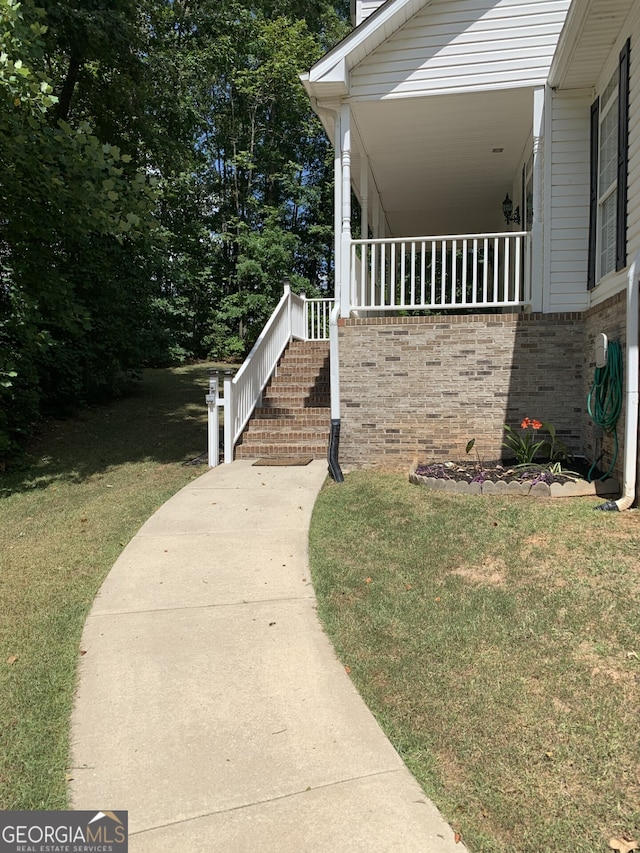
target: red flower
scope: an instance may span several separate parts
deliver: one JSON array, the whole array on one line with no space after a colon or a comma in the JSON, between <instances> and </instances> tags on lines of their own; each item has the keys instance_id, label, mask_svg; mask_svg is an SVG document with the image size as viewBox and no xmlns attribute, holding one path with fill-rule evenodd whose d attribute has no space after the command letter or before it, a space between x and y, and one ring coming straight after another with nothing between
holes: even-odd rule
<instances>
[{"instance_id":1,"label":"red flower","mask_svg":"<svg viewBox=\"0 0 640 853\"><path fill-rule=\"evenodd\" d=\"M534 430L538 430L542 428L543 424L539 420L535 419L532 419L530 423Z\"/></svg>"},{"instance_id":2,"label":"red flower","mask_svg":"<svg viewBox=\"0 0 640 853\"><path fill-rule=\"evenodd\" d=\"M521 422L521 424L520 425L522 429L526 429L531 423L531 419L527 417Z\"/></svg>"}]
</instances>

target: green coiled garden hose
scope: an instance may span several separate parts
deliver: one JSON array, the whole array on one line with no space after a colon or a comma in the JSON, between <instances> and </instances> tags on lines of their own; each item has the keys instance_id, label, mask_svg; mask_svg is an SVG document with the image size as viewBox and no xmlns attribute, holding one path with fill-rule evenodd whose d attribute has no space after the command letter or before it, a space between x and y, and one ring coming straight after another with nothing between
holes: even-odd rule
<instances>
[{"instance_id":1,"label":"green coiled garden hose","mask_svg":"<svg viewBox=\"0 0 640 853\"><path fill-rule=\"evenodd\" d=\"M587 403L588 412L594 423L602 428L607 433L613 435L614 450L609 470L599 479L604 480L610 476L616 464L618 453L618 441L616 427L622 408L623 394L623 371L622 348L618 342L608 342L607 360L604 367L596 367L593 382L588 396ZM590 482L593 478L593 472L600 459L596 459L590 469L588 476Z\"/></svg>"}]
</instances>

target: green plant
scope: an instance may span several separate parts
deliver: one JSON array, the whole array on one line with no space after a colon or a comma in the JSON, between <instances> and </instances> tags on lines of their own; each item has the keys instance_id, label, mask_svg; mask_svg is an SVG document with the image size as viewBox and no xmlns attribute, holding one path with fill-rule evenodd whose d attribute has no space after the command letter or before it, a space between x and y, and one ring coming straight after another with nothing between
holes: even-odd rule
<instances>
[{"instance_id":1,"label":"green plant","mask_svg":"<svg viewBox=\"0 0 640 853\"><path fill-rule=\"evenodd\" d=\"M524 431L524 435L517 434L510 426L504 423L504 428L507 434L503 446L514 455L519 464L530 464L534 462L537 455L541 453L548 458L551 463L560 463L568 460L572 457L566 445L557 438L555 426L549 422L543 422L534 418L525 417L519 426ZM549 437L538 440L538 433L541 429L549 433Z\"/></svg>"},{"instance_id":2,"label":"green plant","mask_svg":"<svg viewBox=\"0 0 640 853\"><path fill-rule=\"evenodd\" d=\"M468 440L465 450L466 454L469 454L471 450L475 448L475 438ZM483 471L483 460L480 456L476 447L476 455L478 462L478 471L481 472Z\"/></svg>"},{"instance_id":3,"label":"green plant","mask_svg":"<svg viewBox=\"0 0 640 853\"><path fill-rule=\"evenodd\" d=\"M550 461L558 463L566 462L572 460L573 456L565 444L558 439L556 434L556 430L553 424L548 422L544 422L543 427L549 433L551 440L548 444L548 456Z\"/></svg>"},{"instance_id":4,"label":"green plant","mask_svg":"<svg viewBox=\"0 0 640 853\"><path fill-rule=\"evenodd\" d=\"M547 443L545 439L536 442L537 431L543 428L543 423L536 419L525 417L519 426L524 431L524 435L519 435L510 427L506 423L504 426L507 436L503 444L509 451L513 453L516 459L519 464L527 464L533 462L537 454L543 447Z\"/></svg>"}]
</instances>

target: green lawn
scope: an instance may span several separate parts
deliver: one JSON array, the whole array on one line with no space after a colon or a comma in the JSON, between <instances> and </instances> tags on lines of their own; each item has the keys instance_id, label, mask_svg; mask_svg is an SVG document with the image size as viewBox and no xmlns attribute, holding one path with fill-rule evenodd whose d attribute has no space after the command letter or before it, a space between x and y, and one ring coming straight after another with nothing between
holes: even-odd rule
<instances>
[{"instance_id":1,"label":"green lawn","mask_svg":"<svg viewBox=\"0 0 640 853\"><path fill-rule=\"evenodd\" d=\"M474 853L590 853L607 850L610 837L640 836L640 727L637 722L640 692L640 513L594 513L596 501L448 496L408 484L406 476L360 472L347 475L344 485L326 484L315 507L311 535L312 572L322 619L353 681L412 771Z\"/></svg>"},{"instance_id":2,"label":"green lawn","mask_svg":"<svg viewBox=\"0 0 640 853\"><path fill-rule=\"evenodd\" d=\"M474 853L589 853L607 849L608 838L640 835L640 729L637 722L640 687L640 514L593 513L593 500L549 501L448 496L410 485L405 476L361 472L348 475L344 484L327 483L317 502L311 529L311 562L321 616L353 680L411 769ZM182 464L206 450L206 365L147 373L135 393L69 421L52 424L30 448L30 463L0 479L0 809L65 808L69 720L82 625L102 580L128 540L156 508L203 469Z\"/></svg>"},{"instance_id":3,"label":"green lawn","mask_svg":"<svg viewBox=\"0 0 640 853\"><path fill-rule=\"evenodd\" d=\"M73 420L51 423L29 449L29 459L20 470L0 476L0 780L0 809L53 809L66 807L66 775L68 763L68 729L81 631L89 609L103 579L128 540L164 501L205 469L182 464L206 451L206 410L204 398L208 384L208 366L200 365L168 370L146 370L141 384L122 400L88 410Z\"/></svg>"}]
</instances>

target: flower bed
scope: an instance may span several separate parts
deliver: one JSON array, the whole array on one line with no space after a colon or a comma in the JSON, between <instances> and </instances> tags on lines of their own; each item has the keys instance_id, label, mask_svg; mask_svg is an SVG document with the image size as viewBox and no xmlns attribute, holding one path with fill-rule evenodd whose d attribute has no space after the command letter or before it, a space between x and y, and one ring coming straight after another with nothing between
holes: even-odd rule
<instances>
[{"instance_id":1,"label":"flower bed","mask_svg":"<svg viewBox=\"0 0 640 853\"><path fill-rule=\"evenodd\" d=\"M612 478L590 482L587 480L588 466L584 461L574 460L571 470L561 470L549 464L518 465L505 462L449 462L418 465L410 475L410 482L433 489L466 494L487 494L547 497L565 497L589 495L617 495L620 491L618 482Z\"/></svg>"}]
</instances>

